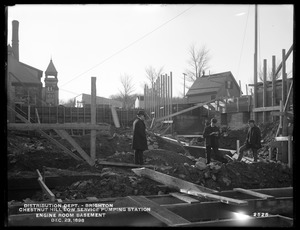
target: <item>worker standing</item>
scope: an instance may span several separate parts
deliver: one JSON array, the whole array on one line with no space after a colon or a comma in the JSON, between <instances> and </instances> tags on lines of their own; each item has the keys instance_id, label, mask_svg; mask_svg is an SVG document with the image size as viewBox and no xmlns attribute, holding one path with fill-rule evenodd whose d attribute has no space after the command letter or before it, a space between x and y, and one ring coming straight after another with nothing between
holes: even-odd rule
<instances>
[{"instance_id":1,"label":"worker standing","mask_svg":"<svg viewBox=\"0 0 300 230\"><path fill-rule=\"evenodd\" d=\"M218 148L219 148L220 129L216 126L217 122L217 119L213 118L212 117L210 124L211 125L206 126L204 130L203 137L205 138L206 154L206 164L210 164L211 160L211 150L213 150L213 153L214 159L225 163L227 162L221 155Z\"/></svg>"},{"instance_id":2,"label":"worker standing","mask_svg":"<svg viewBox=\"0 0 300 230\"><path fill-rule=\"evenodd\" d=\"M143 152L148 149L146 134L146 126L144 122L145 118L145 112L141 110L137 112L137 117L133 123L133 134L132 149L134 149L134 160L135 164L143 165Z\"/></svg>"},{"instance_id":3,"label":"worker standing","mask_svg":"<svg viewBox=\"0 0 300 230\"><path fill-rule=\"evenodd\" d=\"M242 157L243 157L244 151L251 149L253 153L254 162L257 162L258 157L257 154L258 148L259 150L262 146L261 145L261 132L259 127L255 125L255 121L253 120L249 120L248 123L249 127L245 143L240 147L239 152L238 161L241 161Z\"/></svg>"}]
</instances>

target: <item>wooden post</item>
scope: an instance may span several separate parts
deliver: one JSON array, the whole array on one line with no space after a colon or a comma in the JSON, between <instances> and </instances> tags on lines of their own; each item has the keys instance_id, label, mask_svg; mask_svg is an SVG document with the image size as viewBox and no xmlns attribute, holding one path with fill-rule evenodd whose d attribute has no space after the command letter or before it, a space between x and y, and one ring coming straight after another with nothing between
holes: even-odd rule
<instances>
[{"instance_id":1,"label":"wooden post","mask_svg":"<svg viewBox=\"0 0 300 230\"><path fill-rule=\"evenodd\" d=\"M266 78L267 76L267 61L268 60L264 59L263 66L263 107L266 107L267 105L267 82ZM263 123L267 122L266 121L266 113L264 110L263 115Z\"/></svg>"},{"instance_id":2,"label":"wooden post","mask_svg":"<svg viewBox=\"0 0 300 230\"><path fill-rule=\"evenodd\" d=\"M273 55L272 58L272 106L275 106L276 104L276 77L275 71L276 67L276 56ZM275 119L275 116L272 116L272 120L274 123Z\"/></svg>"},{"instance_id":3,"label":"wooden post","mask_svg":"<svg viewBox=\"0 0 300 230\"><path fill-rule=\"evenodd\" d=\"M270 145L269 150L269 159L271 162L272 158L272 147Z\"/></svg>"},{"instance_id":4,"label":"wooden post","mask_svg":"<svg viewBox=\"0 0 300 230\"><path fill-rule=\"evenodd\" d=\"M171 102L171 114L173 114L173 96L172 81L172 72L170 72L170 94L171 100L170 98ZM171 134L173 134L173 123L171 123Z\"/></svg>"},{"instance_id":5,"label":"wooden post","mask_svg":"<svg viewBox=\"0 0 300 230\"><path fill-rule=\"evenodd\" d=\"M279 124L275 137L278 136L279 133L282 129L283 124L282 115L280 115L280 119ZM280 112L283 112L283 104L281 99L280 102Z\"/></svg>"},{"instance_id":6,"label":"wooden post","mask_svg":"<svg viewBox=\"0 0 300 230\"><path fill-rule=\"evenodd\" d=\"M96 124L96 77L92 77L91 80L91 124ZM91 160L93 165L95 164L96 154L96 130L91 130L91 143L90 148Z\"/></svg>"},{"instance_id":7,"label":"wooden post","mask_svg":"<svg viewBox=\"0 0 300 230\"><path fill-rule=\"evenodd\" d=\"M285 56L285 49L283 49L282 52L282 61L283 59L282 64L282 101L283 105L285 105L287 93L286 83L287 79L286 75L286 71Z\"/></svg>"},{"instance_id":8,"label":"wooden post","mask_svg":"<svg viewBox=\"0 0 300 230\"><path fill-rule=\"evenodd\" d=\"M246 94L248 97L248 85L246 83Z\"/></svg>"},{"instance_id":9,"label":"wooden post","mask_svg":"<svg viewBox=\"0 0 300 230\"><path fill-rule=\"evenodd\" d=\"M292 168L293 164L293 159L292 146L292 142L290 134L288 137L288 164L289 168Z\"/></svg>"},{"instance_id":10,"label":"wooden post","mask_svg":"<svg viewBox=\"0 0 300 230\"><path fill-rule=\"evenodd\" d=\"M237 112L239 112L239 97L235 98L238 100L236 100L237 108Z\"/></svg>"},{"instance_id":11,"label":"wooden post","mask_svg":"<svg viewBox=\"0 0 300 230\"><path fill-rule=\"evenodd\" d=\"M30 104L28 104L28 120L30 123Z\"/></svg>"},{"instance_id":12,"label":"wooden post","mask_svg":"<svg viewBox=\"0 0 300 230\"><path fill-rule=\"evenodd\" d=\"M238 157L239 155L240 141L238 140L237 140L237 153Z\"/></svg>"},{"instance_id":13,"label":"wooden post","mask_svg":"<svg viewBox=\"0 0 300 230\"><path fill-rule=\"evenodd\" d=\"M287 83L286 66L286 60L285 49L283 49L282 52L282 105L285 105L287 96L287 86L286 88ZM288 144L287 142L283 142L282 147L282 160L284 163L288 163ZM287 136L287 116L282 116L282 134L283 136ZM284 112L284 110L280 111L283 112Z\"/></svg>"}]
</instances>

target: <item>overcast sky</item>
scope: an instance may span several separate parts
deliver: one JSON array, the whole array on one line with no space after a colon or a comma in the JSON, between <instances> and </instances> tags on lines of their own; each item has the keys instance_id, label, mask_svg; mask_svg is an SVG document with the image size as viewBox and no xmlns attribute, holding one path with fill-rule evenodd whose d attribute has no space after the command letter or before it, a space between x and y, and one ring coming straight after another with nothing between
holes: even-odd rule
<instances>
[{"instance_id":1,"label":"overcast sky","mask_svg":"<svg viewBox=\"0 0 300 230\"><path fill-rule=\"evenodd\" d=\"M182 96L183 90L183 74L188 66L189 48L193 43L198 47L206 46L210 54L209 70L211 74L222 72L231 71L237 82L241 81L242 89L245 95L245 84L253 83L254 67L254 5L204 5L200 4L140 5L122 4L108 5L17 5L8 7L7 43L11 44L11 30L13 20L19 21L19 57L21 62L45 71L51 58L58 72L59 98L65 101L82 93L91 94L91 76L97 77L97 96L107 97L118 93L121 88L120 76L126 74L132 77L135 85L135 93L143 94L143 86L147 81L145 68L149 66L156 68L164 67L164 72L173 75L173 96ZM279 62L282 58L282 49L288 51L293 43L294 9L293 5L258 5L258 62L262 63L266 58L270 69L273 54ZM287 72L291 72L292 56L287 61Z\"/></svg>"}]
</instances>

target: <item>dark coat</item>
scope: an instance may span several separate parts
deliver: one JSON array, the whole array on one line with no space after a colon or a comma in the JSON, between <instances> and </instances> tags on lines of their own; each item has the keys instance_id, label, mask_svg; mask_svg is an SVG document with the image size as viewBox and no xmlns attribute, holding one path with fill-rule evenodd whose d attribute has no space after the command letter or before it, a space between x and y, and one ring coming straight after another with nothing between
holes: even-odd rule
<instances>
[{"instance_id":1,"label":"dark coat","mask_svg":"<svg viewBox=\"0 0 300 230\"><path fill-rule=\"evenodd\" d=\"M250 147L258 149L262 147L261 144L261 132L259 128L260 127L254 126L251 128L249 128L246 139L245 144L249 146Z\"/></svg>"},{"instance_id":2,"label":"dark coat","mask_svg":"<svg viewBox=\"0 0 300 230\"><path fill-rule=\"evenodd\" d=\"M219 129L217 126L213 127L210 125L208 126L206 126L204 130L203 136L205 139L205 146L219 147L220 130ZM213 132L218 132L218 134L217 136L213 135L209 135Z\"/></svg>"},{"instance_id":3,"label":"dark coat","mask_svg":"<svg viewBox=\"0 0 300 230\"><path fill-rule=\"evenodd\" d=\"M133 136L132 145L132 149L137 150L147 150L148 148L147 144L146 131L146 127L144 121L138 118L136 118L136 119L133 123Z\"/></svg>"}]
</instances>

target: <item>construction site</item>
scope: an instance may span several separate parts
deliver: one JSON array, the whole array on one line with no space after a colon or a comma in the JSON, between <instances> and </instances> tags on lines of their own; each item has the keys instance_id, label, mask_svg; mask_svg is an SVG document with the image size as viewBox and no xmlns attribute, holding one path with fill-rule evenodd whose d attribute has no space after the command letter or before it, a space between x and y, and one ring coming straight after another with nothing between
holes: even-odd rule
<instances>
[{"instance_id":1,"label":"construction site","mask_svg":"<svg viewBox=\"0 0 300 230\"><path fill-rule=\"evenodd\" d=\"M76 107L30 104L34 96L25 103L16 102L17 87L13 80L8 80L7 129L7 187L5 191L7 206L7 226L79 226L188 227L201 226L222 227L232 226L253 227L290 227L294 226L293 177L294 164L293 127L294 120L293 105L293 78L287 78L285 63L293 51L293 44L289 50L282 49L282 62L276 66L274 55L272 61L273 81L267 81L265 72L263 82L258 82L254 75L253 94L242 95L241 90L230 71L202 77L192 86L185 99L180 103L173 101L172 73L159 76L151 88L145 85L143 110L146 114L147 144L149 149L143 152L144 165L134 164L134 152L132 148L133 130L132 125L139 109L123 109L113 106L97 107L97 98L96 77L91 77L91 89L90 104ZM222 155L227 157L225 163L212 159L212 163L207 166L203 130L211 118L216 118L220 129L219 150ZM249 119L253 119L261 131L262 147L258 151L258 162L253 162L253 152L247 151L241 161L237 161L239 150L246 140ZM19 78L20 87L25 87L21 80L24 75L19 66L9 58L7 74L8 79ZM208 90L215 87L214 96L202 100L201 95L207 96ZM52 59L47 72L56 73ZM216 79L217 85L204 85L212 79ZM282 79L276 81L278 73L282 75Z\"/></svg>"}]
</instances>

